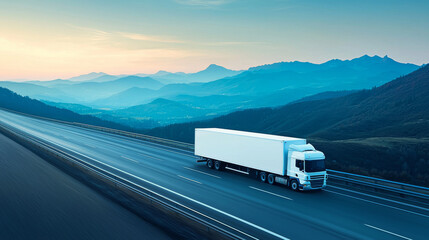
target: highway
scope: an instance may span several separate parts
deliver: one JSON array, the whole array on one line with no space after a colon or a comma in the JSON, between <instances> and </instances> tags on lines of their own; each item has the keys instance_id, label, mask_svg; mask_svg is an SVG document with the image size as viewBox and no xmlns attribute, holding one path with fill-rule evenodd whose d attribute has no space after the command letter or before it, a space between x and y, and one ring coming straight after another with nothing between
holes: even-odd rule
<instances>
[{"instance_id":1,"label":"highway","mask_svg":"<svg viewBox=\"0 0 429 240\"><path fill-rule=\"evenodd\" d=\"M223 172L207 169L204 163L198 163L191 152L125 137L69 125L32 118L0 110L0 124L22 131L72 155L123 177L130 181L143 186L183 204L196 211L210 216L225 225L243 231L252 239L426 239L429 232L429 209L364 194L332 186L322 191L314 192L294 192L282 186L271 186L229 170Z\"/></svg>"},{"instance_id":2,"label":"highway","mask_svg":"<svg viewBox=\"0 0 429 240\"><path fill-rule=\"evenodd\" d=\"M57 168L24 147L0 134L0 240L51 239L71 240L76 239L121 239L134 240L149 239L174 239L174 236L167 235L164 230L149 223L128 210Z\"/></svg>"}]
</instances>

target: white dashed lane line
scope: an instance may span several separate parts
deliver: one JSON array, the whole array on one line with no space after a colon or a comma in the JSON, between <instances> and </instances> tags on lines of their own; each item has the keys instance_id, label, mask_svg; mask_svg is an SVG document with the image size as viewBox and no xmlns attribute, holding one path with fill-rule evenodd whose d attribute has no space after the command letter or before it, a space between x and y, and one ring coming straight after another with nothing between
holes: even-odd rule
<instances>
[{"instance_id":1,"label":"white dashed lane line","mask_svg":"<svg viewBox=\"0 0 429 240\"><path fill-rule=\"evenodd\" d=\"M188 178L180 175L176 175L179 177L187 180L190 181L200 184L203 184L201 182Z\"/></svg>"},{"instance_id":2,"label":"white dashed lane line","mask_svg":"<svg viewBox=\"0 0 429 240\"><path fill-rule=\"evenodd\" d=\"M249 186L249 188L259 191L266 193L282 198L289 200L294 200L292 199L288 197L287 197L274 193L264 190L251 186Z\"/></svg>"},{"instance_id":3,"label":"white dashed lane line","mask_svg":"<svg viewBox=\"0 0 429 240\"><path fill-rule=\"evenodd\" d=\"M367 224L363 224L366 226L370 228L376 229L376 230L384 232L388 234L394 235L394 236L405 239L409 240L413 240L411 238L405 237L401 235L385 230L374 226Z\"/></svg>"},{"instance_id":4,"label":"white dashed lane line","mask_svg":"<svg viewBox=\"0 0 429 240\"><path fill-rule=\"evenodd\" d=\"M217 178L221 178L221 177L207 173L194 169L187 167L183 167L186 169L197 172L203 174L213 177Z\"/></svg>"}]
</instances>

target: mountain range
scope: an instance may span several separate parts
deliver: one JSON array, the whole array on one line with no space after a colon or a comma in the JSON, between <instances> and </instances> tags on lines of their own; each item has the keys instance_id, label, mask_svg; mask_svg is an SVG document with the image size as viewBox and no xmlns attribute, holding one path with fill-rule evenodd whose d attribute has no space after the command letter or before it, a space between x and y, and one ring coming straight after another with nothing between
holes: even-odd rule
<instances>
[{"instance_id":1,"label":"mountain range","mask_svg":"<svg viewBox=\"0 0 429 240\"><path fill-rule=\"evenodd\" d=\"M231 128L284 135L314 137L335 140L354 138L377 137L399 137L403 136L412 137L429 137L429 64L405 76L396 79L379 87L368 90L355 91L347 93L343 96L319 100L312 100L312 98L304 98L300 101L275 108L262 108L239 111L204 122L194 122L182 124L175 124L162 128L152 129L151 133L162 133L164 128L170 135L165 137L182 141L193 142L193 128L202 126L213 127L217 126ZM176 128L179 132L171 131Z\"/></svg>"},{"instance_id":2,"label":"mountain range","mask_svg":"<svg viewBox=\"0 0 429 240\"><path fill-rule=\"evenodd\" d=\"M45 82L30 83L12 82L4 81L0 82L0 87L5 87L19 94L41 100L72 103L85 103L89 101L94 101L98 99L108 97L134 87L149 89L158 89L165 85L158 81L149 77L128 76L109 81L99 82L86 81L82 82L73 82L69 80L56 80Z\"/></svg>"},{"instance_id":3,"label":"mountain range","mask_svg":"<svg viewBox=\"0 0 429 240\"><path fill-rule=\"evenodd\" d=\"M121 97L130 94L127 92L116 94L117 101L115 101L117 106L125 107L133 105L137 102L146 103L157 98L164 98L171 99L178 95L188 95L199 96L220 95L235 96L233 95L256 96L270 95L281 90L284 95L297 95L290 98L289 101L297 100L303 97L326 91L331 91L361 89L365 89L381 85L395 78L413 71L417 69L418 65L399 63L387 57L381 58L377 56L372 57L366 56L356 59L343 61L339 60L334 60L321 64L304 63L298 62L278 63L254 68L231 77L227 77L206 83L178 84L169 84L164 86L158 90L149 92L144 90L140 93L134 89L135 95L132 102L120 101ZM292 71L293 67L297 67L298 71ZM280 105L288 102L282 102Z\"/></svg>"},{"instance_id":4,"label":"mountain range","mask_svg":"<svg viewBox=\"0 0 429 240\"><path fill-rule=\"evenodd\" d=\"M429 186L429 176L426 171L429 167L429 64L407 75L370 90L362 90L339 97L319 100L299 102L275 108L265 108L245 110L236 112L210 120L171 125L146 131L149 135L193 143L194 129L202 127L216 127L275 134L287 136L306 137L327 155L328 167L336 169L369 174L397 180L404 180Z\"/></svg>"},{"instance_id":5,"label":"mountain range","mask_svg":"<svg viewBox=\"0 0 429 240\"><path fill-rule=\"evenodd\" d=\"M404 75L417 69L418 65L399 63L387 57L369 56L365 55L359 58L348 60L333 60L320 64L316 64L304 62L283 62L255 67L245 71L232 71L216 65L211 65L205 70L195 73L171 73L162 71L152 75L128 76L113 76L101 73L94 73L64 80L55 80L47 82L29 82L25 83L5 82L0 82L0 86L6 87L20 94L50 102L80 104L91 108L116 111L107 115L125 114L121 117L132 119L131 113L135 114L134 119L141 119L145 113L136 109L151 109L150 104L155 101L155 105L161 107L162 111L174 113L176 116L157 114L148 111L143 119L151 119L159 123L164 124L210 118L238 110L259 107L269 107L280 106L316 94L332 91L354 90L367 89L381 85L397 77ZM92 77L96 77L91 80L84 80ZM119 109L134 109L131 111ZM182 111L177 110L182 107Z\"/></svg>"},{"instance_id":6,"label":"mountain range","mask_svg":"<svg viewBox=\"0 0 429 240\"><path fill-rule=\"evenodd\" d=\"M241 70L239 71L227 69L221 66L215 64L211 64L205 69L201 71L194 73L187 73L179 72L173 73L164 71L160 71L155 74L149 76L165 84L174 83L180 83L203 82L208 82L227 77L230 77L238 74L242 72Z\"/></svg>"},{"instance_id":7,"label":"mountain range","mask_svg":"<svg viewBox=\"0 0 429 240\"><path fill-rule=\"evenodd\" d=\"M194 131L195 127L217 127L308 138L310 142L326 154L328 168L407 182L420 185L429 186L429 146L429 64L407 74L402 74L394 80L369 89L360 90L328 91L305 96L297 100L290 100L299 96L300 90L290 92L289 88L279 89L267 95L250 95L224 94L212 95L182 94L175 95L170 99L155 98L147 103L122 109L110 110L95 109L76 104L46 102L57 107L74 109L78 112L95 116L81 115L66 110L52 107L27 97L22 97L6 89L0 88L0 107L61 120L80 122L121 129L128 129L122 123L134 126L129 130L180 141L193 142ZM278 67L262 66L269 69L250 70L233 77L227 77L226 81L243 76L267 73L283 73ZM145 89L151 93L159 91L164 88L175 89L177 84L163 86L159 90L144 88L130 88L135 90ZM275 102L277 107L245 109ZM201 87L208 83L183 84L184 88ZM185 122L146 130L142 129L162 125L166 122ZM386 62L386 58L378 58L370 57L371 61L381 61ZM409 70L410 66L398 65ZM234 88L227 87L226 92ZM375 73L380 76L381 70ZM267 88L255 91L266 91ZM151 82L158 85L163 83ZM391 69L385 73L392 73Z\"/></svg>"}]
</instances>

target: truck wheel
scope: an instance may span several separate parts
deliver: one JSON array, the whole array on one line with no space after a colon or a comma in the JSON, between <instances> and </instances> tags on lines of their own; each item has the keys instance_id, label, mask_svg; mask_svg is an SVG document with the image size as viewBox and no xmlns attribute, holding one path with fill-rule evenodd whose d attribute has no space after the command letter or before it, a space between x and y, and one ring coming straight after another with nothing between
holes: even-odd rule
<instances>
[{"instance_id":1,"label":"truck wheel","mask_svg":"<svg viewBox=\"0 0 429 240\"><path fill-rule=\"evenodd\" d=\"M217 171L221 171L223 170L223 166L224 164L220 161L215 160L214 163L214 167Z\"/></svg>"},{"instance_id":2,"label":"truck wheel","mask_svg":"<svg viewBox=\"0 0 429 240\"><path fill-rule=\"evenodd\" d=\"M213 166L213 160L212 159L208 159L206 164L208 168L211 168L212 170Z\"/></svg>"},{"instance_id":3,"label":"truck wheel","mask_svg":"<svg viewBox=\"0 0 429 240\"><path fill-rule=\"evenodd\" d=\"M268 174L267 181L270 185L274 185L275 181L275 177L274 174Z\"/></svg>"},{"instance_id":4,"label":"truck wheel","mask_svg":"<svg viewBox=\"0 0 429 240\"><path fill-rule=\"evenodd\" d=\"M267 176L265 172L260 172L259 174L259 178L261 182L266 182L267 178Z\"/></svg>"},{"instance_id":5,"label":"truck wheel","mask_svg":"<svg viewBox=\"0 0 429 240\"><path fill-rule=\"evenodd\" d=\"M291 189L295 191L298 191L299 189L299 185L297 181L295 180L291 180L290 185Z\"/></svg>"}]
</instances>

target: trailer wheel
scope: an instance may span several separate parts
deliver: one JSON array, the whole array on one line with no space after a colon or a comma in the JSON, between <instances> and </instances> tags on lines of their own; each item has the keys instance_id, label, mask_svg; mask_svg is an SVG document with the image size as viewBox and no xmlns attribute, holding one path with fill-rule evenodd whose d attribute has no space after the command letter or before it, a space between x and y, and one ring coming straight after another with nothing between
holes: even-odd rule
<instances>
[{"instance_id":1,"label":"trailer wheel","mask_svg":"<svg viewBox=\"0 0 429 240\"><path fill-rule=\"evenodd\" d=\"M275 175L273 174L268 174L267 181L270 185L274 185L275 181Z\"/></svg>"},{"instance_id":2,"label":"trailer wheel","mask_svg":"<svg viewBox=\"0 0 429 240\"><path fill-rule=\"evenodd\" d=\"M220 161L216 160L214 162L214 169L216 169L218 171L222 171L224 168L224 163Z\"/></svg>"},{"instance_id":3,"label":"trailer wheel","mask_svg":"<svg viewBox=\"0 0 429 240\"><path fill-rule=\"evenodd\" d=\"M206 163L207 167L211 169L213 168L213 160L212 159L208 159Z\"/></svg>"},{"instance_id":4,"label":"trailer wheel","mask_svg":"<svg viewBox=\"0 0 429 240\"><path fill-rule=\"evenodd\" d=\"M291 180L290 185L291 189L295 191L298 191L299 189L299 185L297 181L295 180Z\"/></svg>"},{"instance_id":5,"label":"trailer wheel","mask_svg":"<svg viewBox=\"0 0 429 240\"><path fill-rule=\"evenodd\" d=\"M259 178L261 182L266 182L267 178L267 174L264 172L260 172L259 174Z\"/></svg>"}]
</instances>

